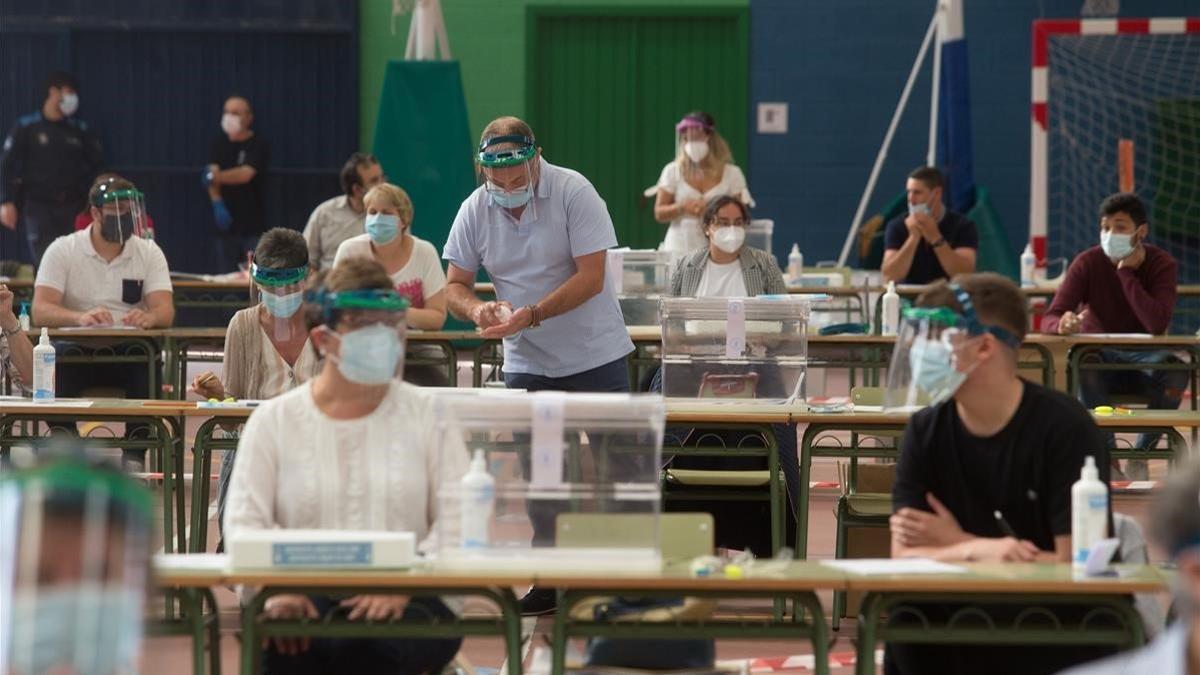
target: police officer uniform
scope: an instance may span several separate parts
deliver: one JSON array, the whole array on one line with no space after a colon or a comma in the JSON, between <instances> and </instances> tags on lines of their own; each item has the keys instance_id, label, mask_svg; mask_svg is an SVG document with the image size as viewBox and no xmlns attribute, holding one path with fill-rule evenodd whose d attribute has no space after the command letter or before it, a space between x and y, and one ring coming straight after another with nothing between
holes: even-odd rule
<instances>
[{"instance_id":1,"label":"police officer uniform","mask_svg":"<svg viewBox=\"0 0 1200 675\"><path fill-rule=\"evenodd\" d=\"M40 111L20 117L5 140L0 163L0 203L13 202L21 213L34 262L39 263L47 247L58 237L72 233L74 218L85 206L87 192L102 163L102 151L99 143L83 121L68 116L58 120L47 120Z\"/></svg>"}]
</instances>

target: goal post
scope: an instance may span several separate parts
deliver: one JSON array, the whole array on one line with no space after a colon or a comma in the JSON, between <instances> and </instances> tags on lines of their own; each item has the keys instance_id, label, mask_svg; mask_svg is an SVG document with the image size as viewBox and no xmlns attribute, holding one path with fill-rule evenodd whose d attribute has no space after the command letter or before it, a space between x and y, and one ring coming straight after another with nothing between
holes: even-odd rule
<instances>
[{"instance_id":1,"label":"goal post","mask_svg":"<svg viewBox=\"0 0 1200 675\"><path fill-rule=\"evenodd\" d=\"M1169 250L1180 263L1180 283L1200 283L1200 17L1169 18L1073 19L1035 20L1032 27L1030 211L1029 236L1040 264L1051 258L1070 258L1098 241L1097 206L1106 195L1122 190L1134 190L1147 204L1153 242Z\"/></svg>"}]
</instances>

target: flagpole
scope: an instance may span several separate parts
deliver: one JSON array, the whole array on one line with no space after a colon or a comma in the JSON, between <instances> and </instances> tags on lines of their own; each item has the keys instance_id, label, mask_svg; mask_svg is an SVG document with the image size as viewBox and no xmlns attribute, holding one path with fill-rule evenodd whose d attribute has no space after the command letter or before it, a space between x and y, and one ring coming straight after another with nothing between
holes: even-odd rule
<instances>
[{"instance_id":1,"label":"flagpole","mask_svg":"<svg viewBox=\"0 0 1200 675\"><path fill-rule=\"evenodd\" d=\"M866 186L862 195L838 260L838 267L845 266L850 250L885 160L896 130L929 47L938 24L939 15L936 10L928 27L898 103L895 109L872 169Z\"/></svg>"},{"instance_id":2,"label":"flagpole","mask_svg":"<svg viewBox=\"0 0 1200 675\"><path fill-rule=\"evenodd\" d=\"M935 33L931 88L930 117L928 143L928 149L926 161L926 166L936 166L937 157L938 129L940 110L939 99L942 46L946 35L945 16L945 0L940 0L935 10L935 19L937 26Z\"/></svg>"}]
</instances>

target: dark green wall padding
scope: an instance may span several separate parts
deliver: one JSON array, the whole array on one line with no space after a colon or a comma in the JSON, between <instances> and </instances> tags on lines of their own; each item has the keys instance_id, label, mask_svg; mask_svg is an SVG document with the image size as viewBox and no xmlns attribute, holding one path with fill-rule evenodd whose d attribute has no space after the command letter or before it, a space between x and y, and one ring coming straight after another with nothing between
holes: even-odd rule
<instances>
[{"instance_id":1,"label":"dark green wall padding","mask_svg":"<svg viewBox=\"0 0 1200 675\"><path fill-rule=\"evenodd\" d=\"M458 62L443 62L389 61L385 76L374 138L373 152L379 159L390 182L404 188L413 200L415 215L412 234L428 241L440 252L444 246L451 225L461 203L476 187L472 157L472 145Z\"/></svg>"}]
</instances>

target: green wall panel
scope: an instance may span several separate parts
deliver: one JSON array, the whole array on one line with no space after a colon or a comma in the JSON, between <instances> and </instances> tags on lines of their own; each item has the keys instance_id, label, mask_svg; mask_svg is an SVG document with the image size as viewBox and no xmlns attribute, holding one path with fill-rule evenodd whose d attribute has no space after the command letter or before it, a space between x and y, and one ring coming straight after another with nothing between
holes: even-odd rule
<instances>
[{"instance_id":1,"label":"green wall panel","mask_svg":"<svg viewBox=\"0 0 1200 675\"><path fill-rule=\"evenodd\" d=\"M664 164L674 155L674 123L687 111L700 108L713 114L739 165L746 166L747 55L745 9L654 7L570 7L530 6L527 34L535 37L527 45L529 76L526 83L528 117L548 160L583 172L607 201L621 244L640 248L657 246L665 228L652 220L652 200L642 198L643 189L655 183Z\"/></svg>"}]
</instances>

